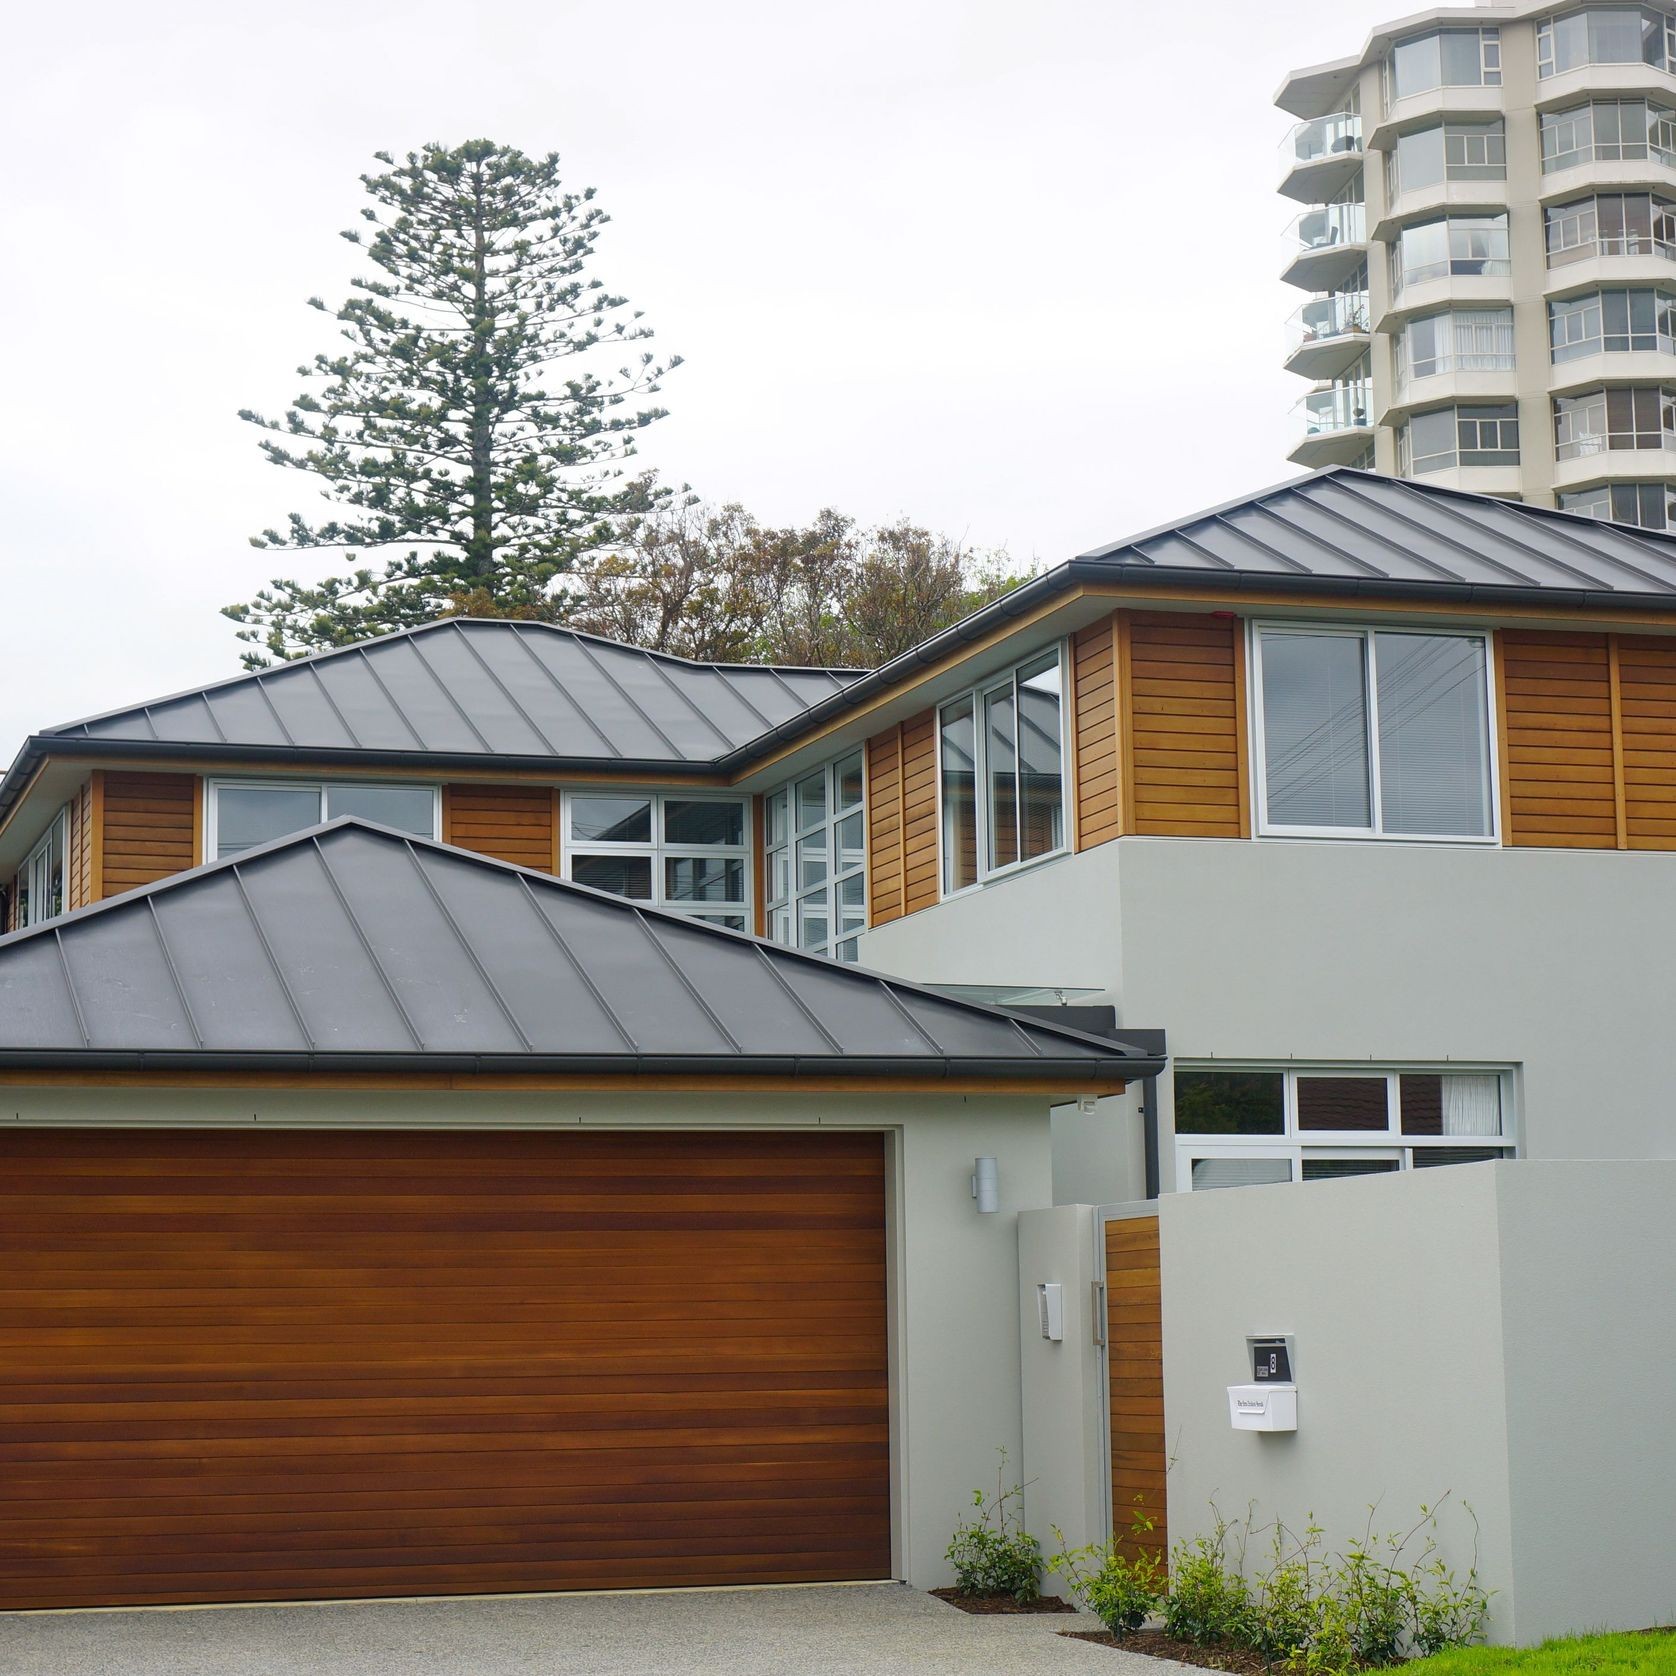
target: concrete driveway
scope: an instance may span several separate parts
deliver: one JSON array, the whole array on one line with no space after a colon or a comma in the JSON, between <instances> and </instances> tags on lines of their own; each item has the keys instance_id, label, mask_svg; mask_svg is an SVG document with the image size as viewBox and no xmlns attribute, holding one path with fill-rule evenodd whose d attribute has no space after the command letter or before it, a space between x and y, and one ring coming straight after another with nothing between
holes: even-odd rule
<instances>
[{"instance_id":1,"label":"concrete driveway","mask_svg":"<svg viewBox=\"0 0 1676 1676\"><path fill-rule=\"evenodd\" d=\"M905 1585L878 1585L345 1604L0 1615L0 1671L6 1676L720 1676L1059 1676L1161 1676L1181 1667L1064 1638L1058 1629L1098 1626L1081 1616L980 1617L964 1614Z\"/></svg>"}]
</instances>

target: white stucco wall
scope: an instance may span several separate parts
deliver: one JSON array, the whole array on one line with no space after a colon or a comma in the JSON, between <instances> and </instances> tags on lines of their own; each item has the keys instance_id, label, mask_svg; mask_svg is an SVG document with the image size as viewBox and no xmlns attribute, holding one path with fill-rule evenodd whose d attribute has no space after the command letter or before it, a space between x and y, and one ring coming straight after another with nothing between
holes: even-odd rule
<instances>
[{"instance_id":1,"label":"white stucco wall","mask_svg":"<svg viewBox=\"0 0 1676 1676\"><path fill-rule=\"evenodd\" d=\"M1022 1452L1017 1213L1049 1202L1051 1181L1048 1105L1045 1097L857 1094L351 1093L339 1091L69 1090L0 1089L0 1123L383 1127L836 1127L880 1130L891 1139L888 1213L897 1573L921 1588L953 1580L943 1557L956 1520L969 1506L972 1488L992 1481L996 1446L1005 1445L1016 1464ZM1001 1211L980 1215L970 1196L971 1163L980 1154L998 1158Z\"/></svg>"},{"instance_id":2,"label":"white stucco wall","mask_svg":"<svg viewBox=\"0 0 1676 1676\"><path fill-rule=\"evenodd\" d=\"M1402 1529L1449 1491L1438 1533L1450 1561L1462 1571L1472 1558L1468 1503L1479 1519L1479 1566L1492 1600L1494 1638L1524 1643L1600 1627L1634 1629L1676 1620L1676 1576L1669 1563L1676 1466L1668 1416L1676 1370L1676 1162L1513 1161L1382 1177L1169 1196L1160 1203L1170 1530L1176 1540L1206 1528L1211 1501L1236 1517L1254 1502L1257 1521L1315 1519L1335 1544L1364 1531L1372 1503L1377 1531ZM1275 1332L1294 1337L1299 1430L1288 1436L1233 1431L1224 1388L1248 1379L1245 1338Z\"/></svg>"}]
</instances>

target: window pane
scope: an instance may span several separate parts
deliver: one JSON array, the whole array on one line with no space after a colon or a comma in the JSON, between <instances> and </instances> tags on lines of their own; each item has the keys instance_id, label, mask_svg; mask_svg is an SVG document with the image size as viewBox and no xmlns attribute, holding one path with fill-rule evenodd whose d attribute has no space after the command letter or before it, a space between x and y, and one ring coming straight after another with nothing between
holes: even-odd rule
<instances>
[{"instance_id":1,"label":"window pane","mask_svg":"<svg viewBox=\"0 0 1676 1676\"><path fill-rule=\"evenodd\" d=\"M1442 1076L1426 1074L1405 1074L1399 1077L1399 1097L1401 1129L1406 1136L1437 1136L1442 1134Z\"/></svg>"},{"instance_id":2,"label":"window pane","mask_svg":"<svg viewBox=\"0 0 1676 1676\"><path fill-rule=\"evenodd\" d=\"M864 816L859 812L845 818L837 823L836 831L838 851L837 866L840 870L860 866L865 859L864 836Z\"/></svg>"},{"instance_id":3,"label":"window pane","mask_svg":"<svg viewBox=\"0 0 1676 1676\"><path fill-rule=\"evenodd\" d=\"M735 846L743 845L745 826L744 806L742 802L709 800L697 801L666 799L664 805L664 838L668 844Z\"/></svg>"},{"instance_id":4,"label":"window pane","mask_svg":"<svg viewBox=\"0 0 1676 1676\"><path fill-rule=\"evenodd\" d=\"M1175 1132L1180 1135L1194 1134L1279 1135L1284 1133L1284 1077L1280 1072L1229 1072L1182 1070L1174 1074Z\"/></svg>"},{"instance_id":5,"label":"window pane","mask_svg":"<svg viewBox=\"0 0 1676 1676\"><path fill-rule=\"evenodd\" d=\"M1018 835L1016 717L1014 688L1010 685L991 692L984 697L989 852L987 865L994 870L1019 860Z\"/></svg>"},{"instance_id":6,"label":"window pane","mask_svg":"<svg viewBox=\"0 0 1676 1676\"><path fill-rule=\"evenodd\" d=\"M571 877L573 881L599 890L640 901L650 901L652 894L652 862L649 856L623 855L579 855L571 858Z\"/></svg>"},{"instance_id":7,"label":"window pane","mask_svg":"<svg viewBox=\"0 0 1676 1676\"><path fill-rule=\"evenodd\" d=\"M785 844L788 834L788 810L790 793L788 788L783 788L771 795L767 801L767 844L771 847Z\"/></svg>"},{"instance_id":8,"label":"window pane","mask_svg":"<svg viewBox=\"0 0 1676 1676\"><path fill-rule=\"evenodd\" d=\"M1368 828L1371 824L1363 637L1359 635L1264 633L1262 637L1262 681L1268 821L1284 826Z\"/></svg>"},{"instance_id":9,"label":"window pane","mask_svg":"<svg viewBox=\"0 0 1676 1676\"><path fill-rule=\"evenodd\" d=\"M436 838L436 795L430 787L330 786L326 788L327 817L356 816L425 838Z\"/></svg>"},{"instance_id":10,"label":"window pane","mask_svg":"<svg viewBox=\"0 0 1676 1676\"><path fill-rule=\"evenodd\" d=\"M317 824L321 818L321 795L318 786L275 788L223 785L216 790L217 855L223 858Z\"/></svg>"},{"instance_id":11,"label":"window pane","mask_svg":"<svg viewBox=\"0 0 1676 1676\"><path fill-rule=\"evenodd\" d=\"M1486 836L1490 831L1490 780L1486 650L1483 640L1462 636L1380 633L1375 635L1379 728L1382 828L1389 832L1451 836Z\"/></svg>"},{"instance_id":12,"label":"window pane","mask_svg":"<svg viewBox=\"0 0 1676 1676\"><path fill-rule=\"evenodd\" d=\"M1193 1190L1212 1189L1290 1182L1292 1178L1291 1161L1284 1158L1212 1158L1193 1160L1191 1170Z\"/></svg>"},{"instance_id":13,"label":"window pane","mask_svg":"<svg viewBox=\"0 0 1676 1676\"><path fill-rule=\"evenodd\" d=\"M1058 655L1020 671L1018 688L1020 773L1019 778L1021 854L1024 860L1051 853L1063 844L1061 673Z\"/></svg>"},{"instance_id":14,"label":"window pane","mask_svg":"<svg viewBox=\"0 0 1676 1676\"><path fill-rule=\"evenodd\" d=\"M573 795L570 800L572 838L578 841L636 843L649 843L651 839L651 805L648 799L592 795Z\"/></svg>"},{"instance_id":15,"label":"window pane","mask_svg":"<svg viewBox=\"0 0 1676 1676\"><path fill-rule=\"evenodd\" d=\"M822 885L828 876L829 864L824 831L797 842L798 869L798 890L803 891Z\"/></svg>"},{"instance_id":16,"label":"window pane","mask_svg":"<svg viewBox=\"0 0 1676 1676\"><path fill-rule=\"evenodd\" d=\"M1305 1131L1383 1131L1390 1127L1386 1078L1300 1076L1297 1080L1298 1129Z\"/></svg>"},{"instance_id":17,"label":"window pane","mask_svg":"<svg viewBox=\"0 0 1676 1676\"><path fill-rule=\"evenodd\" d=\"M835 764L834 780L839 810L859 806L863 800L863 759L859 752Z\"/></svg>"},{"instance_id":18,"label":"window pane","mask_svg":"<svg viewBox=\"0 0 1676 1676\"><path fill-rule=\"evenodd\" d=\"M1406 193L1441 182L1445 174L1444 128L1435 126L1399 137L1395 151L1398 191Z\"/></svg>"},{"instance_id":19,"label":"window pane","mask_svg":"<svg viewBox=\"0 0 1676 1676\"><path fill-rule=\"evenodd\" d=\"M670 904L741 902L744 897L744 861L739 858L702 857L672 857L665 860L665 897Z\"/></svg>"},{"instance_id":20,"label":"window pane","mask_svg":"<svg viewBox=\"0 0 1676 1676\"><path fill-rule=\"evenodd\" d=\"M1311 1158L1306 1154L1302 1163L1302 1179L1306 1182L1394 1172L1399 1168L1399 1161L1391 1158Z\"/></svg>"},{"instance_id":21,"label":"window pane","mask_svg":"<svg viewBox=\"0 0 1676 1676\"><path fill-rule=\"evenodd\" d=\"M824 893L800 901L798 912L798 945L805 949L818 950L824 948L827 942L830 930L826 897Z\"/></svg>"},{"instance_id":22,"label":"window pane","mask_svg":"<svg viewBox=\"0 0 1676 1676\"><path fill-rule=\"evenodd\" d=\"M802 831L826 821L826 788L825 773L821 772L811 776L798 783L796 790L797 830Z\"/></svg>"},{"instance_id":23,"label":"window pane","mask_svg":"<svg viewBox=\"0 0 1676 1676\"><path fill-rule=\"evenodd\" d=\"M975 789L975 732L972 701L968 699L943 709L941 721L941 806L944 890L949 893L970 886L977 881Z\"/></svg>"},{"instance_id":24,"label":"window pane","mask_svg":"<svg viewBox=\"0 0 1676 1676\"><path fill-rule=\"evenodd\" d=\"M1502 1148L1449 1147L1445 1148L1416 1148L1413 1153L1414 1168L1422 1168L1494 1161L1508 1157L1508 1153Z\"/></svg>"},{"instance_id":25,"label":"window pane","mask_svg":"<svg viewBox=\"0 0 1676 1676\"><path fill-rule=\"evenodd\" d=\"M791 894L791 855L789 849L780 849L771 856L771 875L769 889L769 900L782 901Z\"/></svg>"}]
</instances>

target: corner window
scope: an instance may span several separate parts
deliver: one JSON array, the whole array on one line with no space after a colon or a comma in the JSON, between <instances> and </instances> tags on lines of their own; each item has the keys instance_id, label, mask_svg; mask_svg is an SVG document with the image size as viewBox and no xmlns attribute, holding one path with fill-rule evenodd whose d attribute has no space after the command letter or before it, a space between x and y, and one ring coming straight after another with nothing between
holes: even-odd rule
<instances>
[{"instance_id":1,"label":"corner window","mask_svg":"<svg viewBox=\"0 0 1676 1676\"><path fill-rule=\"evenodd\" d=\"M1676 353L1676 294L1655 289L1614 290L1594 292L1549 303L1551 358L1557 364L1591 355L1639 352Z\"/></svg>"},{"instance_id":2,"label":"corner window","mask_svg":"<svg viewBox=\"0 0 1676 1676\"><path fill-rule=\"evenodd\" d=\"M16 877L16 929L22 929L58 917L66 911L69 838L69 809L67 804L53 818L46 832L27 856Z\"/></svg>"},{"instance_id":3,"label":"corner window","mask_svg":"<svg viewBox=\"0 0 1676 1676\"><path fill-rule=\"evenodd\" d=\"M745 800L683 793L645 794L573 792L564 797L566 828L561 845L565 876L574 882L660 908L683 912L738 931L748 930L749 880L748 826Z\"/></svg>"},{"instance_id":4,"label":"corner window","mask_svg":"<svg viewBox=\"0 0 1676 1676\"><path fill-rule=\"evenodd\" d=\"M1560 493L1557 503L1562 510L1651 530L1676 529L1676 488L1662 482L1616 483Z\"/></svg>"},{"instance_id":5,"label":"corner window","mask_svg":"<svg viewBox=\"0 0 1676 1676\"><path fill-rule=\"evenodd\" d=\"M1660 386L1599 389L1574 396L1554 398L1555 458L1567 461L1620 450L1662 450L1676 448L1676 391Z\"/></svg>"},{"instance_id":6,"label":"corner window","mask_svg":"<svg viewBox=\"0 0 1676 1676\"><path fill-rule=\"evenodd\" d=\"M1539 113L1541 168L1547 174L1595 161L1654 160L1668 166L1676 166L1676 111L1649 100L1597 100L1565 111Z\"/></svg>"},{"instance_id":7,"label":"corner window","mask_svg":"<svg viewBox=\"0 0 1676 1676\"><path fill-rule=\"evenodd\" d=\"M1257 633L1260 827L1265 833L1304 836L1365 836L1479 839L1493 837L1487 641L1483 635L1285 626L1262 627Z\"/></svg>"},{"instance_id":8,"label":"corner window","mask_svg":"<svg viewBox=\"0 0 1676 1676\"><path fill-rule=\"evenodd\" d=\"M1061 650L1056 650L941 708L939 716L939 762L943 892L950 894L1065 848L1063 675Z\"/></svg>"},{"instance_id":9,"label":"corner window","mask_svg":"<svg viewBox=\"0 0 1676 1676\"><path fill-rule=\"evenodd\" d=\"M1500 85L1501 77L1499 30L1495 28L1441 30L1399 42L1389 60L1389 99L1394 101L1446 86Z\"/></svg>"},{"instance_id":10,"label":"corner window","mask_svg":"<svg viewBox=\"0 0 1676 1676\"><path fill-rule=\"evenodd\" d=\"M440 836L440 792L436 786L389 783L282 781L210 781L207 788L206 813L209 840L205 851L220 860L334 818L354 816L433 841Z\"/></svg>"},{"instance_id":11,"label":"corner window","mask_svg":"<svg viewBox=\"0 0 1676 1676\"><path fill-rule=\"evenodd\" d=\"M851 962L858 958L858 937L866 928L864 775L862 754L857 752L777 790L766 799L766 901L769 935L774 941Z\"/></svg>"},{"instance_id":12,"label":"corner window","mask_svg":"<svg viewBox=\"0 0 1676 1676\"><path fill-rule=\"evenodd\" d=\"M1518 413L1516 403L1490 406L1447 408L1413 416L1399 431L1399 472L1411 476L1454 467L1518 465L1519 461Z\"/></svg>"},{"instance_id":13,"label":"corner window","mask_svg":"<svg viewBox=\"0 0 1676 1676\"><path fill-rule=\"evenodd\" d=\"M1313 1181L1513 1156L1503 1071L1480 1071L1190 1068L1178 1065L1173 1076L1179 1188L1194 1190L1289 1181Z\"/></svg>"},{"instance_id":14,"label":"corner window","mask_svg":"<svg viewBox=\"0 0 1676 1676\"><path fill-rule=\"evenodd\" d=\"M1399 382L1405 384L1422 378L1448 373L1512 370L1515 364L1513 317L1511 308L1457 309L1416 317L1405 325L1396 340L1396 371Z\"/></svg>"},{"instance_id":15,"label":"corner window","mask_svg":"<svg viewBox=\"0 0 1676 1676\"><path fill-rule=\"evenodd\" d=\"M1545 209L1547 264L1555 267L1598 256L1654 256L1676 261L1676 204L1650 193L1597 195Z\"/></svg>"},{"instance_id":16,"label":"corner window","mask_svg":"<svg viewBox=\"0 0 1676 1676\"><path fill-rule=\"evenodd\" d=\"M1503 180L1506 176L1506 145L1504 124L1499 120L1486 123L1450 122L1401 135L1387 156L1387 184L1389 199L1451 181Z\"/></svg>"},{"instance_id":17,"label":"corner window","mask_svg":"<svg viewBox=\"0 0 1676 1676\"><path fill-rule=\"evenodd\" d=\"M1453 216L1404 228L1400 233L1393 253L1394 287L1399 292L1406 285L1454 277L1505 277L1511 273L1507 215L1499 214Z\"/></svg>"},{"instance_id":18,"label":"corner window","mask_svg":"<svg viewBox=\"0 0 1676 1676\"><path fill-rule=\"evenodd\" d=\"M1599 7L1541 20L1537 32L1538 75L1543 79L1590 65L1642 63L1667 72L1676 67L1676 19L1661 11L1639 7Z\"/></svg>"}]
</instances>

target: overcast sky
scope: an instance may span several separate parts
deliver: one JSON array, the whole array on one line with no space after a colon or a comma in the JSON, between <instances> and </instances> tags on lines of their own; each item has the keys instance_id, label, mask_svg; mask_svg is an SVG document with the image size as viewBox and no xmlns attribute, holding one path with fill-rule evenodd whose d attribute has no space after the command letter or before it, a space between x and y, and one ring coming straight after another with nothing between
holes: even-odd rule
<instances>
[{"instance_id":1,"label":"overcast sky","mask_svg":"<svg viewBox=\"0 0 1676 1676\"><path fill-rule=\"evenodd\" d=\"M611 215L597 272L645 311L663 349L685 355L642 452L668 475L779 523L806 519L827 503L874 522L899 514L1044 563L1286 477L1299 382L1279 369L1283 316L1302 299L1277 282L1290 207L1274 191L1285 119L1269 102L1287 68L1356 50L1369 27L1406 9L1387 0L1201 0L1191 7L1118 0L852 0L817 7L778 0L498 0L491 5L295 0L280 6L94 3L16 8L9 14L0 314L8 335L1 426L0 759L32 729L237 672L237 641L218 610L276 573L323 574L329 556L261 554L246 537L308 503L305 481L264 463L240 406L281 410L300 387L293 371L336 330L305 298L340 299L357 258L336 234L356 220L371 152L485 135L535 154L555 148Z\"/></svg>"}]
</instances>

